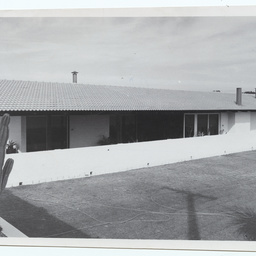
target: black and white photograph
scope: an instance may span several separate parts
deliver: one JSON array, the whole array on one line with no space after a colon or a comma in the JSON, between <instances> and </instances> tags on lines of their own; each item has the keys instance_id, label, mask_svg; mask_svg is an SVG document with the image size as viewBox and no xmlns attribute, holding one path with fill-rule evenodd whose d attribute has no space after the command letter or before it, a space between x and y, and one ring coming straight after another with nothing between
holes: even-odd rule
<instances>
[{"instance_id":1,"label":"black and white photograph","mask_svg":"<svg viewBox=\"0 0 256 256\"><path fill-rule=\"evenodd\" d=\"M4 237L158 240L256 241L256 196L254 192L256 181L255 167L256 143L256 16L202 16L121 17L0 17L0 117L0 237Z\"/></svg>"}]
</instances>

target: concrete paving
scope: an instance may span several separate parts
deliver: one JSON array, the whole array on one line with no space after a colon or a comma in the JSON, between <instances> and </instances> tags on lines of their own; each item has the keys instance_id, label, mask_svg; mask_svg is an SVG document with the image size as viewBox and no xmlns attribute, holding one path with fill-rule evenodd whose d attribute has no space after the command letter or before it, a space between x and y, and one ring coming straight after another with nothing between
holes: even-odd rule
<instances>
[{"instance_id":1,"label":"concrete paving","mask_svg":"<svg viewBox=\"0 0 256 256\"><path fill-rule=\"evenodd\" d=\"M58 237L81 238L144 239L171 239L194 240L256 240L256 193L254 193L256 180L256 151L241 153L184 162L180 163L140 169L119 173L96 176L85 178L45 183L36 185L15 187L5 190L0 199L0 215L6 220L30 237Z\"/></svg>"}]
</instances>

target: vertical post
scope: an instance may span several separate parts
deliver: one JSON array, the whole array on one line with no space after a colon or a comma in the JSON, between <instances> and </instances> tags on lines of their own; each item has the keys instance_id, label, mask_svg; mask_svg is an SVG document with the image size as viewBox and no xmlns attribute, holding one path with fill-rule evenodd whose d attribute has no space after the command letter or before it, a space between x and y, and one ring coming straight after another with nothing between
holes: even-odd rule
<instances>
[{"instance_id":1,"label":"vertical post","mask_svg":"<svg viewBox=\"0 0 256 256\"><path fill-rule=\"evenodd\" d=\"M48 114L47 113L45 121L46 123L46 150L50 150L51 148L51 116L52 115Z\"/></svg>"},{"instance_id":2,"label":"vertical post","mask_svg":"<svg viewBox=\"0 0 256 256\"><path fill-rule=\"evenodd\" d=\"M67 148L70 148L70 117L67 113L66 116L66 126L67 124L66 132L67 130L66 134L67 138L66 137L67 141L67 145L66 143Z\"/></svg>"},{"instance_id":3,"label":"vertical post","mask_svg":"<svg viewBox=\"0 0 256 256\"><path fill-rule=\"evenodd\" d=\"M186 115L187 114L183 113L183 138L185 138L185 126L186 124L185 119Z\"/></svg>"},{"instance_id":4,"label":"vertical post","mask_svg":"<svg viewBox=\"0 0 256 256\"><path fill-rule=\"evenodd\" d=\"M123 143L123 118L122 113L119 118L120 122L120 132L119 143Z\"/></svg>"},{"instance_id":5,"label":"vertical post","mask_svg":"<svg viewBox=\"0 0 256 256\"><path fill-rule=\"evenodd\" d=\"M207 114L207 135L210 135L210 114Z\"/></svg>"},{"instance_id":6,"label":"vertical post","mask_svg":"<svg viewBox=\"0 0 256 256\"><path fill-rule=\"evenodd\" d=\"M197 129L198 131L197 123L197 118L198 120L197 116L198 118L197 114L194 114L194 137L197 137Z\"/></svg>"},{"instance_id":7,"label":"vertical post","mask_svg":"<svg viewBox=\"0 0 256 256\"><path fill-rule=\"evenodd\" d=\"M136 136L135 141L138 142L138 119L137 115L138 115L136 111L135 114L135 138Z\"/></svg>"}]
</instances>

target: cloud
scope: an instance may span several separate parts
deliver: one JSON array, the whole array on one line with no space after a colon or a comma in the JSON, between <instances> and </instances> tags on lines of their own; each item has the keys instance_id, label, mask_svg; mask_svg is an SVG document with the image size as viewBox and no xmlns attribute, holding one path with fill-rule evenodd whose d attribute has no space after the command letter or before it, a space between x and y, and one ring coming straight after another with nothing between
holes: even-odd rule
<instances>
[{"instance_id":1,"label":"cloud","mask_svg":"<svg viewBox=\"0 0 256 256\"><path fill-rule=\"evenodd\" d=\"M230 90L241 83L250 86L254 83L253 73L256 68L254 61L256 57L256 49L254 45L256 34L255 30L256 18L250 17L162 17L157 18L0 18L0 33L4 36L0 43L0 60L1 78L27 80L70 82L71 78L70 72L76 69L79 73L79 81L85 83L142 86L161 88L171 88L211 90L218 86L222 86L224 90Z\"/></svg>"}]
</instances>

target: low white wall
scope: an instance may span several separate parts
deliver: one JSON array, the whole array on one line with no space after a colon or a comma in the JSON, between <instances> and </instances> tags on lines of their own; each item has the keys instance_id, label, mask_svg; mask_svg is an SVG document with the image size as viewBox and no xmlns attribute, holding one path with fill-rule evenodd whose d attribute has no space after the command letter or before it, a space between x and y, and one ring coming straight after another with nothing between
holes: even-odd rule
<instances>
[{"instance_id":1,"label":"low white wall","mask_svg":"<svg viewBox=\"0 0 256 256\"><path fill-rule=\"evenodd\" d=\"M24 153L7 155L7 157L11 157L15 160L14 167L8 182L8 186L18 186L21 181L24 184L29 184L59 180L89 176L91 171L93 175L118 172L150 166L153 166L202 158L256 149L256 132L249 132L244 134L234 133L222 135L198 137L181 139L172 139L159 141L112 145L108 146L102 146L59 150L39 152Z\"/></svg>"}]
</instances>

